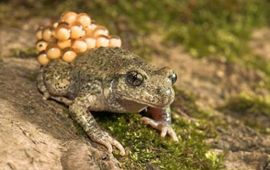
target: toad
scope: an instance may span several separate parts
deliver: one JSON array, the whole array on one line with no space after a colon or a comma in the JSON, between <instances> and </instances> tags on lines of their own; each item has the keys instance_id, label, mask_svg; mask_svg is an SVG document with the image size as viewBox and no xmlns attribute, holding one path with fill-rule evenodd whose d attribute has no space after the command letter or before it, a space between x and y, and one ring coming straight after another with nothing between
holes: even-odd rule
<instances>
[{"instance_id":1,"label":"toad","mask_svg":"<svg viewBox=\"0 0 270 170\"><path fill-rule=\"evenodd\" d=\"M109 48L102 47L89 51L83 54L71 63L68 63L61 60L54 60L47 65L41 67L37 82L38 88L43 95L45 99L52 99L62 103L68 106L72 118L79 123L91 140L103 145L108 148L109 152L113 152L113 146L119 149L121 155L125 155L125 149L120 143L106 132L101 129L90 112L92 111L106 111L120 113L128 112L131 113L147 110L150 116L141 118L142 122L160 131L161 137L170 136L174 141L178 141L177 135L171 126L171 115L170 104L174 101L175 93L173 89L173 85L176 81L177 77L173 70L166 67L161 68L157 68L148 64L138 56L128 51L121 48Z\"/></svg>"}]
</instances>

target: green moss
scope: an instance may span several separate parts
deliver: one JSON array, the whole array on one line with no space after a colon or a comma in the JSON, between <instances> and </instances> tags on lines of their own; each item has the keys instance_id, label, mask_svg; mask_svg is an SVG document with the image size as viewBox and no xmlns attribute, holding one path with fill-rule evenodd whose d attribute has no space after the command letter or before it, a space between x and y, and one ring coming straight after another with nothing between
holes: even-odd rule
<instances>
[{"instance_id":1,"label":"green moss","mask_svg":"<svg viewBox=\"0 0 270 170\"><path fill-rule=\"evenodd\" d=\"M32 48L20 49L12 49L11 52L12 54L11 55L12 57L23 58L35 58L37 56L37 52L35 48L33 46Z\"/></svg>"},{"instance_id":2,"label":"green moss","mask_svg":"<svg viewBox=\"0 0 270 170\"><path fill-rule=\"evenodd\" d=\"M259 113L265 115L270 116L270 98L265 97L251 96L246 94L242 94L240 95L229 99L225 106L222 108L225 108L238 113Z\"/></svg>"},{"instance_id":3,"label":"green moss","mask_svg":"<svg viewBox=\"0 0 270 170\"><path fill-rule=\"evenodd\" d=\"M167 139L161 139L157 131L154 130L141 124L139 120L141 116L136 114L122 114L120 115L108 115L98 116L98 121L114 136L129 150L129 155L126 157L118 157L125 168L138 169L144 169L148 166L158 167L162 169L175 169L179 168L188 170L195 169L219 169L221 165L219 156L215 158L207 156L207 152L209 155L209 148L204 142L205 134L201 131L197 129L195 125L191 125L178 118L174 118L174 127L177 133L182 138L178 144Z\"/></svg>"},{"instance_id":4,"label":"green moss","mask_svg":"<svg viewBox=\"0 0 270 170\"><path fill-rule=\"evenodd\" d=\"M269 10L267 11L270 4L266 1L259 1L253 0L249 1L235 0L224 1L220 0L215 0L215 4L210 0L203 1L189 1L184 3L179 9L179 14L181 11L183 16L179 15L179 18L183 17L186 20L184 24L182 23L173 24L169 29L167 38L182 43L187 47L188 51L195 56L201 57L205 56L214 55L218 57L222 56L229 60L234 59L246 52L246 43L249 37L251 29L253 28L267 23L267 16L269 16Z\"/></svg>"},{"instance_id":5,"label":"green moss","mask_svg":"<svg viewBox=\"0 0 270 170\"><path fill-rule=\"evenodd\" d=\"M173 142L169 138L163 139L159 137L159 132L147 126L143 125L140 121L141 115L133 113L127 114L97 113L95 116L100 124L123 144L129 152L128 156L124 157L118 156L118 158L123 165L125 169L146 169L150 167L157 167L161 169L172 169L195 170L203 169L207 170L214 169L220 169L222 161L221 155L219 155L211 151L208 145L203 141L210 136L214 136L211 125L203 119L199 119L193 123L181 118L175 111L173 114L173 127L181 140L177 143ZM177 109L177 107L184 107L186 112L191 113L197 117L202 117L197 115L205 114L193 101L192 97L187 94L182 95L184 92L177 91L177 96L181 95L183 99L188 99L188 102L184 103L178 100L172 109ZM181 106L177 105L181 102Z\"/></svg>"},{"instance_id":6,"label":"green moss","mask_svg":"<svg viewBox=\"0 0 270 170\"><path fill-rule=\"evenodd\" d=\"M240 120L241 120L248 125L254 128L259 130L261 132L265 133L269 133L270 131L270 123L269 125L270 119L270 97L257 96L245 94L241 94L241 95L234 97L230 98L224 106L220 108L219 109L224 112L236 117Z\"/></svg>"},{"instance_id":7,"label":"green moss","mask_svg":"<svg viewBox=\"0 0 270 170\"><path fill-rule=\"evenodd\" d=\"M263 84L259 84L263 87L269 90L267 91L270 91L270 62L269 60L264 58L260 56L254 56L250 57L246 57L242 59L245 60L243 63L247 63L250 66L255 70L259 70L263 72L266 75L263 78Z\"/></svg>"}]
</instances>

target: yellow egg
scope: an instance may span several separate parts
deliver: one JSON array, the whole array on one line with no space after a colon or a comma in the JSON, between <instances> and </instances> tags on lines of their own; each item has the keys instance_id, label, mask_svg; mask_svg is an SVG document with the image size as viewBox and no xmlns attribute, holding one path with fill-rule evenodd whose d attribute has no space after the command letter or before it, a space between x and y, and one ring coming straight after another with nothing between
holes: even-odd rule
<instances>
[{"instance_id":1,"label":"yellow egg","mask_svg":"<svg viewBox=\"0 0 270 170\"><path fill-rule=\"evenodd\" d=\"M103 26L95 24L95 21L90 18L90 16L85 13L77 13L70 11L62 15L59 21L52 23L50 27L40 28L36 31L36 37L38 40L36 44L36 48L40 53L38 57L39 64L45 65L49 63L51 59L57 59L61 58L65 61L69 63L75 60L75 59L79 53L83 53L90 49L101 47L121 47L122 43L120 38L115 36L109 38L109 32L107 28Z\"/></svg>"},{"instance_id":2,"label":"yellow egg","mask_svg":"<svg viewBox=\"0 0 270 170\"><path fill-rule=\"evenodd\" d=\"M88 26L84 28L86 32L86 36L90 37L91 36L92 36L94 31L97 27L97 25L95 24L92 24L88 25Z\"/></svg>"},{"instance_id":3,"label":"yellow egg","mask_svg":"<svg viewBox=\"0 0 270 170\"><path fill-rule=\"evenodd\" d=\"M85 41L87 45L87 49L91 49L96 47L96 39L94 38L88 37L83 40Z\"/></svg>"},{"instance_id":4,"label":"yellow egg","mask_svg":"<svg viewBox=\"0 0 270 170\"><path fill-rule=\"evenodd\" d=\"M108 47L109 45L109 41L108 37L104 36L99 36L98 38L97 36L96 43L96 47Z\"/></svg>"},{"instance_id":5,"label":"yellow egg","mask_svg":"<svg viewBox=\"0 0 270 170\"><path fill-rule=\"evenodd\" d=\"M40 52L46 50L46 49L48 45L48 43L42 40L41 40L37 42L36 45L36 49Z\"/></svg>"},{"instance_id":6,"label":"yellow egg","mask_svg":"<svg viewBox=\"0 0 270 170\"><path fill-rule=\"evenodd\" d=\"M57 28L59 24L58 22L54 22L53 24L53 28Z\"/></svg>"},{"instance_id":7,"label":"yellow egg","mask_svg":"<svg viewBox=\"0 0 270 170\"><path fill-rule=\"evenodd\" d=\"M91 24L91 20L89 16L85 13L81 13L77 15L77 23L78 23L84 27L86 27Z\"/></svg>"},{"instance_id":8,"label":"yellow egg","mask_svg":"<svg viewBox=\"0 0 270 170\"><path fill-rule=\"evenodd\" d=\"M53 41L53 39L54 39L52 30L49 28L45 28L42 33L42 39L49 42L49 41Z\"/></svg>"},{"instance_id":9,"label":"yellow egg","mask_svg":"<svg viewBox=\"0 0 270 170\"><path fill-rule=\"evenodd\" d=\"M72 49L77 53L82 53L86 51L87 49L87 45L85 41L81 39L77 39L79 40L75 40L72 44Z\"/></svg>"},{"instance_id":10,"label":"yellow egg","mask_svg":"<svg viewBox=\"0 0 270 170\"><path fill-rule=\"evenodd\" d=\"M122 43L120 38L118 37L114 37L116 36L112 37L111 37L109 41L109 47L121 47L121 43Z\"/></svg>"},{"instance_id":11,"label":"yellow egg","mask_svg":"<svg viewBox=\"0 0 270 170\"><path fill-rule=\"evenodd\" d=\"M55 30L55 36L58 40L62 41L67 40L70 38L71 34L71 32L67 25L63 23L64 24L60 24Z\"/></svg>"},{"instance_id":12,"label":"yellow egg","mask_svg":"<svg viewBox=\"0 0 270 170\"><path fill-rule=\"evenodd\" d=\"M41 40L42 38L42 30L40 29L36 32L36 36L37 40Z\"/></svg>"},{"instance_id":13,"label":"yellow egg","mask_svg":"<svg viewBox=\"0 0 270 170\"><path fill-rule=\"evenodd\" d=\"M61 17L61 21L68 23L70 26L74 24L76 21L77 17L77 13L69 11L69 12L64 13Z\"/></svg>"},{"instance_id":14,"label":"yellow egg","mask_svg":"<svg viewBox=\"0 0 270 170\"><path fill-rule=\"evenodd\" d=\"M76 57L77 56L76 52L72 51L74 50L69 49L65 51L62 57L63 60L69 63L73 61Z\"/></svg>"},{"instance_id":15,"label":"yellow egg","mask_svg":"<svg viewBox=\"0 0 270 170\"><path fill-rule=\"evenodd\" d=\"M69 39L64 41L59 41L57 42L57 46L62 49L69 48L67 47L71 47L71 40Z\"/></svg>"},{"instance_id":16,"label":"yellow egg","mask_svg":"<svg viewBox=\"0 0 270 170\"><path fill-rule=\"evenodd\" d=\"M75 25L71 27L71 38L74 39L83 38L81 37L85 36L85 32L82 27L83 26L77 25Z\"/></svg>"},{"instance_id":17,"label":"yellow egg","mask_svg":"<svg viewBox=\"0 0 270 170\"><path fill-rule=\"evenodd\" d=\"M61 57L61 51L59 47L58 49L58 47L54 45L54 46L49 47L47 48L46 53L49 59L57 59Z\"/></svg>"},{"instance_id":18,"label":"yellow egg","mask_svg":"<svg viewBox=\"0 0 270 170\"><path fill-rule=\"evenodd\" d=\"M96 37L98 37L102 35L104 36L108 36L109 35L109 31L104 27L102 26L98 26L98 28L97 26L93 32L93 36Z\"/></svg>"},{"instance_id":19,"label":"yellow egg","mask_svg":"<svg viewBox=\"0 0 270 170\"><path fill-rule=\"evenodd\" d=\"M49 59L45 53L40 53L38 56L37 61L38 59L38 61L41 65L45 65L49 63L50 60Z\"/></svg>"}]
</instances>

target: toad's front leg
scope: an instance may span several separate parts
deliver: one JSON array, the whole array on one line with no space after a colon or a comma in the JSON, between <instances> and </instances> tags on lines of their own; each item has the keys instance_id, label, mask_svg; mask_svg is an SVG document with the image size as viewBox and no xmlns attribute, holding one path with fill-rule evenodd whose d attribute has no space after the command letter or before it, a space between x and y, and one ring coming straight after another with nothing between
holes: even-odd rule
<instances>
[{"instance_id":1,"label":"toad's front leg","mask_svg":"<svg viewBox=\"0 0 270 170\"><path fill-rule=\"evenodd\" d=\"M149 125L154 128L160 131L161 131L161 137L165 137L168 134L174 141L178 141L178 138L175 132L171 126L171 111L169 107L165 108L166 109L153 108L149 107L147 110L147 112L154 118L152 119L151 119L147 117L142 117L141 120L143 124Z\"/></svg>"},{"instance_id":2,"label":"toad's front leg","mask_svg":"<svg viewBox=\"0 0 270 170\"><path fill-rule=\"evenodd\" d=\"M75 99L73 104L69 107L70 113L71 111L72 116L81 126L90 138L92 140L107 147L110 153L113 149L112 146L114 146L120 150L120 155L125 155L125 150L121 144L107 133L101 129L90 112L88 110L96 106L95 99L96 101L96 96L87 95L85 96L80 96Z\"/></svg>"}]
</instances>

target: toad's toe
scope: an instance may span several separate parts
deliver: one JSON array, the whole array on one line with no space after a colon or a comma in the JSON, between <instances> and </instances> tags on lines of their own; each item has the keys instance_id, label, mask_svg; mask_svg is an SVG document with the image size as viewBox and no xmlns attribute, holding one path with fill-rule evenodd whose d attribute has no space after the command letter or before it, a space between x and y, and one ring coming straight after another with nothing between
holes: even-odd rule
<instances>
[{"instance_id":1,"label":"toad's toe","mask_svg":"<svg viewBox=\"0 0 270 170\"><path fill-rule=\"evenodd\" d=\"M92 136L91 139L96 142L103 145L107 148L110 153L113 152L113 146L114 146L120 151L120 155L123 156L125 155L125 150L123 146L122 147L121 143L116 140L108 134L104 132L105 133L101 136L103 137L97 138Z\"/></svg>"}]
</instances>

